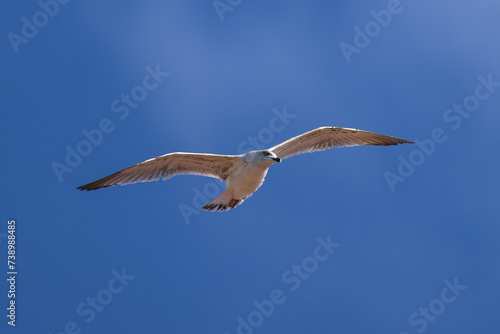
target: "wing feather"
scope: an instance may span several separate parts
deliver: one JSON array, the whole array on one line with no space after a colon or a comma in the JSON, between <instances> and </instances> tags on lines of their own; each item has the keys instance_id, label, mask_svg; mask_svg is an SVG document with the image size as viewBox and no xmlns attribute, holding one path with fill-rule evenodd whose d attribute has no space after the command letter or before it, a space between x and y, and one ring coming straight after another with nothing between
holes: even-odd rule
<instances>
[{"instance_id":1,"label":"wing feather","mask_svg":"<svg viewBox=\"0 0 500 334\"><path fill-rule=\"evenodd\" d=\"M160 156L137 164L105 177L77 188L77 189L89 191L116 185L123 185L141 182L146 182L157 181L160 179L165 180L177 175L201 175L216 178L225 181L227 177L236 167L239 158L236 156L208 154L200 154L177 152Z\"/></svg>"},{"instance_id":2,"label":"wing feather","mask_svg":"<svg viewBox=\"0 0 500 334\"><path fill-rule=\"evenodd\" d=\"M269 149L276 154L279 158L284 159L300 154L326 150L331 148L340 147L366 145L381 145L386 146L404 143L414 143L404 139L356 129L337 127L320 127L287 140Z\"/></svg>"}]
</instances>

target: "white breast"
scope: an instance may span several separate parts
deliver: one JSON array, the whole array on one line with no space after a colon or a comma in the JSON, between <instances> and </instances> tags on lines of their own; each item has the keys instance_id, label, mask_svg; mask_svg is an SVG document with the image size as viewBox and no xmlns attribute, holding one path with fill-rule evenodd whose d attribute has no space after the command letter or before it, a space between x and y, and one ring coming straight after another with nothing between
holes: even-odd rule
<instances>
[{"instance_id":1,"label":"white breast","mask_svg":"<svg viewBox=\"0 0 500 334\"><path fill-rule=\"evenodd\" d=\"M231 188L233 192L235 197L240 198L247 197L253 193L261 186L265 179L268 169L268 167L260 166L253 166L249 167L242 167L235 170L226 180L227 188Z\"/></svg>"}]
</instances>

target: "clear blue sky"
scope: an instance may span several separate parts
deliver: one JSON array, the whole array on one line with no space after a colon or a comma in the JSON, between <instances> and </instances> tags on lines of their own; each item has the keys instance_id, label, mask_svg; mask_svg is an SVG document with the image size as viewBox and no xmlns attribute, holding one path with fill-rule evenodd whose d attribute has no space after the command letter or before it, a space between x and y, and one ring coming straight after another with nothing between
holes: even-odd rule
<instances>
[{"instance_id":1,"label":"clear blue sky","mask_svg":"<svg viewBox=\"0 0 500 334\"><path fill-rule=\"evenodd\" d=\"M500 333L500 224L499 195L500 47L498 43L500 3L494 0L466 1L230 1L176 1L43 1L3 2L0 6L1 55L0 82L2 169L0 244L0 333L8 333L390 333ZM76 187L153 157L175 151L236 154L256 146L266 147L314 128L326 125L352 127L419 141L420 145L345 148L295 157L271 167L264 185L240 207L225 213L207 213L199 209L224 186L216 180L197 176L179 176L167 181L79 192ZM7 324L7 220L15 217L17 232L16 329Z\"/></svg>"}]
</instances>

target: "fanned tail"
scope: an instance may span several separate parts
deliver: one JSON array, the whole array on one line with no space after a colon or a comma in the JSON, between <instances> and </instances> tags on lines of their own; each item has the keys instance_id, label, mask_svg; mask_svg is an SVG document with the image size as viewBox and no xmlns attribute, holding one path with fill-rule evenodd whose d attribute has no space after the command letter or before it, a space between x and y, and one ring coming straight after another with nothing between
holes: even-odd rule
<instances>
[{"instance_id":1,"label":"fanned tail","mask_svg":"<svg viewBox=\"0 0 500 334\"><path fill-rule=\"evenodd\" d=\"M226 189L214 199L210 202L203 206L202 209L208 211L226 211L239 205L244 202L245 198L234 198L231 190Z\"/></svg>"}]
</instances>

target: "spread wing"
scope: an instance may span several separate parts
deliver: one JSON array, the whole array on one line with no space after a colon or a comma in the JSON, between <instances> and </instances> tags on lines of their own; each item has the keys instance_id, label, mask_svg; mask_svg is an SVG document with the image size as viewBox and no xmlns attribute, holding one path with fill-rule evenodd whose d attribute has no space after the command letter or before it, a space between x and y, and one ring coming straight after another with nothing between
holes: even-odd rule
<instances>
[{"instance_id":1,"label":"spread wing","mask_svg":"<svg viewBox=\"0 0 500 334\"><path fill-rule=\"evenodd\" d=\"M300 154L326 150L331 148L338 147L366 145L381 145L386 146L404 143L414 143L407 140L380 134L356 129L336 127L320 127L287 140L269 149L276 154L279 158L284 159Z\"/></svg>"},{"instance_id":2,"label":"spread wing","mask_svg":"<svg viewBox=\"0 0 500 334\"><path fill-rule=\"evenodd\" d=\"M204 154L184 153L178 152L164 155L142 162L100 179L85 185L79 187L76 189L89 191L116 185L123 185L142 182L158 181L160 178L164 180L177 175L199 175L217 178L224 181L227 177L236 167L239 158L236 156L224 155Z\"/></svg>"}]
</instances>

